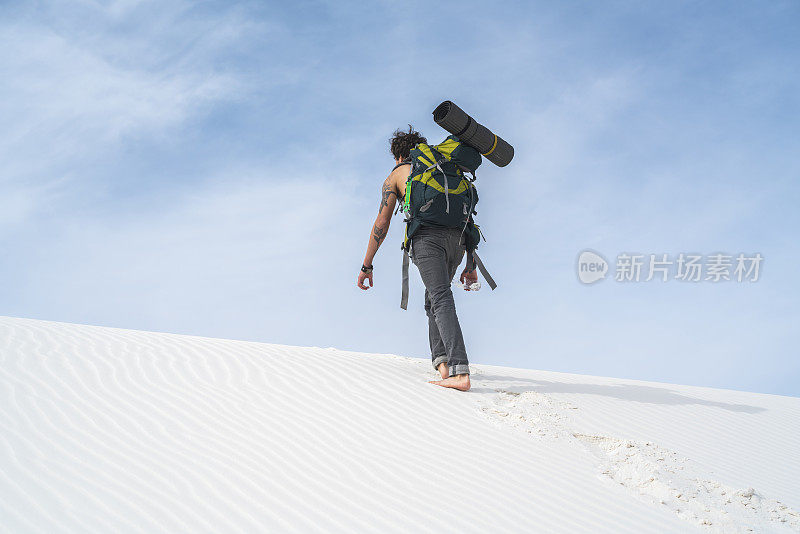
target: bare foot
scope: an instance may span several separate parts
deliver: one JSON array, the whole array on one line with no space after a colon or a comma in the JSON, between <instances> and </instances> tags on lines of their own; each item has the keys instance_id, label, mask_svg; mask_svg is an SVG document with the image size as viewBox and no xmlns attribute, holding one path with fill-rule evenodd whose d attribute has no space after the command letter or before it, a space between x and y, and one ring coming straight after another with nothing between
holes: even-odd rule
<instances>
[{"instance_id":1,"label":"bare foot","mask_svg":"<svg viewBox=\"0 0 800 534\"><path fill-rule=\"evenodd\" d=\"M470 389L470 380L468 374L461 374L441 380L437 381L429 381L429 383L435 384L444 387L452 388L457 389L461 391L466 391Z\"/></svg>"},{"instance_id":2,"label":"bare foot","mask_svg":"<svg viewBox=\"0 0 800 534\"><path fill-rule=\"evenodd\" d=\"M438 367L438 371L440 372L442 379L447 379L449 376L449 368L446 362L442 362Z\"/></svg>"}]
</instances>

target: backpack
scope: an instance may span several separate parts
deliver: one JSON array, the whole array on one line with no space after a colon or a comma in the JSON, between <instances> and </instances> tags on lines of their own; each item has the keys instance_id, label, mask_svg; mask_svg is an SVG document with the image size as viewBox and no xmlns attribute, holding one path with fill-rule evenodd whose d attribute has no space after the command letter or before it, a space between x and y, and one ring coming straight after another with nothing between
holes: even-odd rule
<instances>
[{"instance_id":1,"label":"backpack","mask_svg":"<svg viewBox=\"0 0 800 534\"><path fill-rule=\"evenodd\" d=\"M407 180L403 202L397 208L405 213L406 228L402 246L403 254L401 309L407 309L409 256L411 239L420 227L427 226L450 228L462 228L462 237L466 249L473 257L482 275L493 290L496 285L475 251L482 236L479 226L474 223L475 207L478 201L475 172L482 162L481 155L477 150L463 143L456 136L452 135L434 147L424 143L418 144L401 164L411 164L412 168Z\"/></svg>"},{"instance_id":2,"label":"backpack","mask_svg":"<svg viewBox=\"0 0 800 534\"><path fill-rule=\"evenodd\" d=\"M481 156L476 149L460 142L457 137L451 135L440 144L433 146L423 143L416 145L403 163L411 163L412 169L407 180L405 194L401 209L405 214L406 230L403 242L403 249L408 250L413 236L421 226L429 226L449 228L462 228L462 235L467 250L472 251L477 247L480 237L479 229L472 219L478 199L477 191L474 184L476 168L481 165Z\"/></svg>"}]
</instances>

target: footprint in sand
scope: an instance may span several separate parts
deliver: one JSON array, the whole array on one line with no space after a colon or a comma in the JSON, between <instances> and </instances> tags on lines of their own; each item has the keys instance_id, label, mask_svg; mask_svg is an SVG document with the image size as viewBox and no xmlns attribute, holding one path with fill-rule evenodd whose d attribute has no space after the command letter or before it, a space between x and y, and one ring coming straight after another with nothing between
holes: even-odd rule
<instances>
[{"instance_id":1,"label":"footprint in sand","mask_svg":"<svg viewBox=\"0 0 800 534\"><path fill-rule=\"evenodd\" d=\"M752 488L734 488L712 479L703 468L688 458L650 442L639 442L600 435L582 433L575 429L569 413L578 406L535 391L517 392L496 388L497 394L482 400L480 410L499 424L511 426L542 438L568 441L581 445L597 459L600 477L623 487L634 496L652 504L666 507L682 518L710 532L728 533L775 532L800 533L800 514L779 501L762 495Z\"/></svg>"},{"instance_id":2,"label":"footprint in sand","mask_svg":"<svg viewBox=\"0 0 800 534\"><path fill-rule=\"evenodd\" d=\"M567 412L578 408L570 403L556 400L549 396L535 391L515 392L496 388L497 395L481 405L481 410L491 417L503 418L504 423L526 431L532 434L552 439L564 438L569 436L569 424Z\"/></svg>"},{"instance_id":3,"label":"footprint in sand","mask_svg":"<svg viewBox=\"0 0 800 534\"><path fill-rule=\"evenodd\" d=\"M574 438L586 445L600 460L602 476L624 487L631 492L649 502L667 507L680 517L697 525L707 527L710 532L741 533L761 531L766 524L771 523L769 530L779 529L786 532L800 532L800 515L779 501L766 498L751 488L739 489L723 484L704 475L704 470L690 459L650 442L638 442L603 436L574 433Z\"/></svg>"}]
</instances>

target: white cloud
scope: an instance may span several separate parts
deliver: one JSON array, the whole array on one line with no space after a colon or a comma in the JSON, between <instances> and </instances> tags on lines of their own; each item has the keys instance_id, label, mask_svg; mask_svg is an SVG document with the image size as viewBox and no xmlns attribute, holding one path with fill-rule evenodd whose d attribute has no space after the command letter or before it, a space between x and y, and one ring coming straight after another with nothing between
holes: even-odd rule
<instances>
[{"instance_id":1,"label":"white cloud","mask_svg":"<svg viewBox=\"0 0 800 534\"><path fill-rule=\"evenodd\" d=\"M117 149L126 138L140 136L156 139L203 111L209 103L237 97L244 88L243 81L214 63L215 53L229 45L238 23L246 28L250 24L235 17L224 17L211 29L201 26L212 24L209 20L181 22L179 4L167 4L158 12L160 25L171 25L170 43L151 41L147 31L127 32L113 28L113 17L134 7L117 3L104 8L87 4L73 12L59 5L52 6L33 17L6 18L0 25L0 62L5 68L0 80L0 162L0 196L7 199L24 194L24 202L10 215L3 217L6 223L34 214L57 196L58 190L73 186L83 178L83 169ZM208 37L192 46L196 31ZM183 41L187 44L176 52L174 45ZM145 29L149 21L145 19L139 22Z\"/></svg>"}]
</instances>

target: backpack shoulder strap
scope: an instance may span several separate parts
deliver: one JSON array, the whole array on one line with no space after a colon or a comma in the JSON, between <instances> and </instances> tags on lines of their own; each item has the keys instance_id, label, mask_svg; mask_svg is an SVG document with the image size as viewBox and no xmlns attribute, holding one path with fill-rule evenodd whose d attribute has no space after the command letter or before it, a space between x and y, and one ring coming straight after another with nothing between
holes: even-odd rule
<instances>
[{"instance_id":1,"label":"backpack shoulder strap","mask_svg":"<svg viewBox=\"0 0 800 534\"><path fill-rule=\"evenodd\" d=\"M407 310L409 295L409 254L408 249L404 247L403 250L403 256L401 274L401 301L400 306L403 310Z\"/></svg>"},{"instance_id":2,"label":"backpack shoulder strap","mask_svg":"<svg viewBox=\"0 0 800 534\"><path fill-rule=\"evenodd\" d=\"M392 172L398 168L404 165L412 164L412 160L410 158L406 158L406 159L402 161L393 167Z\"/></svg>"},{"instance_id":3,"label":"backpack shoulder strap","mask_svg":"<svg viewBox=\"0 0 800 534\"><path fill-rule=\"evenodd\" d=\"M478 255L474 249L471 253L477 267L484 278L487 282L492 290L496 289L497 285L491 276Z\"/></svg>"}]
</instances>

